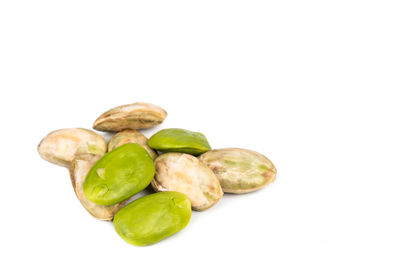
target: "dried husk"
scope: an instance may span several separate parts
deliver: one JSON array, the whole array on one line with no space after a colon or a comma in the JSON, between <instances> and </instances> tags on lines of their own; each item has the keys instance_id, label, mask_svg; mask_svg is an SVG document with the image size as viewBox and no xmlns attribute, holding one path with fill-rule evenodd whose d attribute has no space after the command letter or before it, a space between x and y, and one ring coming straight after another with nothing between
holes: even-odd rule
<instances>
[{"instance_id":1,"label":"dried husk","mask_svg":"<svg viewBox=\"0 0 400 267\"><path fill-rule=\"evenodd\" d=\"M153 127L163 122L167 115L166 111L160 107L149 103L138 102L132 104L124 105L113 108L104 113L99 117L96 120L93 125L94 129L101 131L117 132L126 129L144 129Z\"/></svg>"},{"instance_id":2,"label":"dried husk","mask_svg":"<svg viewBox=\"0 0 400 267\"><path fill-rule=\"evenodd\" d=\"M223 196L223 192L217 178L210 168L209 168L195 157L191 155L182 153L167 153L161 155L155 160L156 174L151 184L154 189L159 192L166 191L175 191L183 193L190 199L192 207L195 210L201 211L209 208L216 204Z\"/></svg>"},{"instance_id":3,"label":"dried husk","mask_svg":"<svg viewBox=\"0 0 400 267\"><path fill-rule=\"evenodd\" d=\"M209 151L201 155L198 159L201 161L213 170L220 182L223 191L227 193L234 193L238 194L250 192L257 190L266 186L274 181L276 177L277 171L272 162L265 156L257 152L249 150L237 148L227 148L225 149L217 149Z\"/></svg>"},{"instance_id":4,"label":"dried husk","mask_svg":"<svg viewBox=\"0 0 400 267\"><path fill-rule=\"evenodd\" d=\"M103 137L91 130L80 128L67 128L65 129L61 129L51 132L45 137L42 140L38 146L38 152L43 159L61 166L69 167L76 154L89 153L101 155L105 154L107 150L107 145Z\"/></svg>"}]
</instances>

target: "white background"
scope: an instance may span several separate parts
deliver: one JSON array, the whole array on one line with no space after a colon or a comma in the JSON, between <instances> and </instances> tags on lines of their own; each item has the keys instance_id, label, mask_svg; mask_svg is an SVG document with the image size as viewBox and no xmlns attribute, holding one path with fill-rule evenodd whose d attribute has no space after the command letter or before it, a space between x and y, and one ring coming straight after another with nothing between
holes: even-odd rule
<instances>
[{"instance_id":1,"label":"white background","mask_svg":"<svg viewBox=\"0 0 400 267\"><path fill-rule=\"evenodd\" d=\"M400 54L400 1L369 0L303 1L234 1L207 0L119 1L40 1L1 0L0 11L1 172L0 266L334 266L400 266L400 128L399 124ZM37 143L51 130L69 127L90 127L97 116L111 107L144 100L162 106L170 114L163 125L144 132L147 136L163 128L177 127L204 132L213 148L240 147L260 151L274 162L278 170L277 182L259 191L244 195L227 195L211 210L193 213L191 222L183 231L153 246L137 247L127 244L116 233L111 223L97 221L86 212L74 195L67 170L42 160L36 150Z\"/></svg>"}]
</instances>

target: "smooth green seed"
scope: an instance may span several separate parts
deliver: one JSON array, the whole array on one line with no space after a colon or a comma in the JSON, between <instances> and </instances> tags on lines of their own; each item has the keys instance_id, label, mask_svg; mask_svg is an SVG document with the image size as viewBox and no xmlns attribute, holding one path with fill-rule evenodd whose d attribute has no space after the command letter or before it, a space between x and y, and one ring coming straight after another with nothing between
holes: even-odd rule
<instances>
[{"instance_id":1,"label":"smooth green seed","mask_svg":"<svg viewBox=\"0 0 400 267\"><path fill-rule=\"evenodd\" d=\"M155 134L149 139L148 144L153 149L163 152L177 152L186 153L194 155L199 155L208 151L212 149L211 148L206 138L202 133L189 131L184 129L171 128L169 129L165 129L160 131Z\"/></svg>"},{"instance_id":2,"label":"smooth green seed","mask_svg":"<svg viewBox=\"0 0 400 267\"><path fill-rule=\"evenodd\" d=\"M105 154L91 169L87 175L83 188L83 191L87 199L99 205L113 205L126 199L141 191L149 185L154 176L155 168L152 159L144 148L137 144L129 143L117 148Z\"/></svg>"},{"instance_id":3,"label":"smooth green seed","mask_svg":"<svg viewBox=\"0 0 400 267\"><path fill-rule=\"evenodd\" d=\"M134 201L118 211L114 218L113 224L118 234L127 242L133 245L140 246L150 245L160 241L165 238L174 234L186 227L190 220L191 214L191 202L184 194L170 191L157 193L145 196Z\"/></svg>"}]
</instances>

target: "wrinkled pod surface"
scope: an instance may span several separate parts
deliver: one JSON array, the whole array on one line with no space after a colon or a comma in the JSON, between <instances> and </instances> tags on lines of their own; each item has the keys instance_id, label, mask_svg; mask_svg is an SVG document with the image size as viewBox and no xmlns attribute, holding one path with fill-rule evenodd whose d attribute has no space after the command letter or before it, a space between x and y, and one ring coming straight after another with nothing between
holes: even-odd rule
<instances>
[{"instance_id":1,"label":"wrinkled pod surface","mask_svg":"<svg viewBox=\"0 0 400 267\"><path fill-rule=\"evenodd\" d=\"M199 160L211 168L219 180L222 188L224 192L237 194L251 192L262 188L271 183L275 180L277 172L276 168L270 160L262 154L249 150L237 148L227 148L225 149L218 149L212 150L203 154L199 157Z\"/></svg>"},{"instance_id":2,"label":"wrinkled pod surface","mask_svg":"<svg viewBox=\"0 0 400 267\"><path fill-rule=\"evenodd\" d=\"M64 129L61 129L51 132L46 136L42 140L38 146L38 152L43 159L61 166L69 167L76 154L90 153L93 154L104 155L107 150L107 145L103 137L94 132L93 131L81 128L68 128Z\"/></svg>"},{"instance_id":3,"label":"wrinkled pod surface","mask_svg":"<svg viewBox=\"0 0 400 267\"><path fill-rule=\"evenodd\" d=\"M93 128L97 130L102 131L117 132L126 129L144 129L153 127L163 122L167 116L167 112L160 107L149 103L138 102L132 104L124 105L113 108L107 111L98 117L93 124Z\"/></svg>"},{"instance_id":4,"label":"wrinkled pod surface","mask_svg":"<svg viewBox=\"0 0 400 267\"><path fill-rule=\"evenodd\" d=\"M223 192L217 178L210 168L209 168L192 155L180 153L166 153L158 157L155 162L156 174L151 184L155 191L175 191L183 193L190 199L192 207L195 210L201 211L209 208L217 203L223 197Z\"/></svg>"}]
</instances>

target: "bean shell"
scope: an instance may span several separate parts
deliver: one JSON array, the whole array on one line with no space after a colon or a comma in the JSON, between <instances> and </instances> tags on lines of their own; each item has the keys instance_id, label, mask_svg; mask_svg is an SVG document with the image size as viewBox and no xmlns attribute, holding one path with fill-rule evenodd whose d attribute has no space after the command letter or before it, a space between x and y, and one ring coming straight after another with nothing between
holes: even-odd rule
<instances>
[{"instance_id":1,"label":"bean shell","mask_svg":"<svg viewBox=\"0 0 400 267\"><path fill-rule=\"evenodd\" d=\"M165 238L174 234L186 227L190 220L191 214L190 201L185 195L177 192L160 192L142 197L132 202L118 212L115 216L113 224L117 232L124 240L133 245L140 246L150 245L160 241Z\"/></svg>"},{"instance_id":2,"label":"bean shell","mask_svg":"<svg viewBox=\"0 0 400 267\"><path fill-rule=\"evenodd\" d=\"M149 154L152 158L154 160L158 155L154 150L150 148L147 144L148 140L144 135L139 132L135 130L130 129L126 129L114 135L110 140L108 144L108 151L110 151L114 149L115 148L128 143L136 143L142 146Z\"/></svg>"},{"instance_id":3,"label":"bean shell","mask_svg":"<svg viewBox=\"0 0 400 267\"><path fill-rule=\"evenodd\" d=\"M114 205L108 206L98 205L88 200L85 196L83 192L83 185L85 181L87 174L92 167L101 157L100 155L92 154L80 154L75 157L71 164L70 169L70 176L73 187L76 195L83 206L92 216L100 220L106 220L111 221L118 210L123 207L126 201L121 202Z\"/></svg>"},{"instance_id":4,"label":"bean shell","mask_svg":"<svg viewBox=\"0 0 400 267\"><path fill-rule=\"evenodd\" d=\"M167 153L161 155L155 160L156 174L151 184L155 191L175 191L183 193L190 199L193 209L196 210L201 211L209 208L218 202L223 197L223 192L217 178L210 168L209 168L192 155L180 153Z\"/></svg>"},{"instance_id":5,"label":"bean shell","mask_svg":"<svg viewBox=\"0 0 400 267\"><path fill-rule=\"evenodd\" d=\"M107 152L107 145L103 137L94 132L93 131L81 128L67 128L57 130L50 133L45 137L42 140L38 146L38 152L43 159L61 166L69 167L75 155L76 154L89 153L103 155Z\"/></svg>"},{"instance_id":6,"label":"bean shell","mask_svg":"<svg viewBox=\"0 0 400 267\"><path fill-rule=\"evenodd\" d=\"M271 183L275 180L277 171L272 162L266 157L259 153L249 150L237 148L228 148L224 149L218 149L212 150L203 154L199 157L200 160L213 170L219 180L223 191L229 193L238 193L236 194L251 192L259 189Z\"/></svg>"},{"instance_id":7,"label":"bean shell","mask_svg":"<svg viewBox=\"0 0 400 267\"><path fill-rule=\"evenodd\" d=\"M101 131L117 132L126 129L144 129L153 127L163 122L167 115L166 111L160 107L149 103L138 102L131 104L119 106L111 109L104 113L99 117L96 120L93 125L94 129Z\"/></svg>"}]
</instances>

